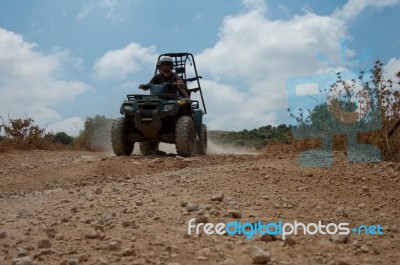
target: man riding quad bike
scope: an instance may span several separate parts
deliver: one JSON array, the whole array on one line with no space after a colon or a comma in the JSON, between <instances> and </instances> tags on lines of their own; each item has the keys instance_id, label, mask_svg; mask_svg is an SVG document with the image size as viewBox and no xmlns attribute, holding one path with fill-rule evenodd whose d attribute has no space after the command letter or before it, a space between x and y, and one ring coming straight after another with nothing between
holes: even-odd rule
<instances>
[{"instance_id":1,"label":"man riding quad bike","mask_svg":"<svg viewBox=\"0 0 400 265\"><path fill-rule=\"evenodd\" d=\"M148 155L157 152L160 142L175 144L178 155L186 157L190 156L194 154L205 155L207 151L207 127L202 121L206 110L200 84L201 76L198 76L196 67L193 55L189 53L169 53L160 55L158 59L155 75L149 83L140 85L139 88L145 90L150 90L150 95L137 94L127 95L128 100L126 100L121 104L120 113L125 116L116 119L113 124L111 134L111 140L114 153L119 156L124 155L129 155L133 152L134 144L138 141L142 154ZM204 112L200 107L199 101L190 99L191 92L200 92L200 96ZM187 70L186 71L188 61L193 68L191 72L193 76L189 77ZM194 88L187 88L189 82L195 82ZM161 74L156 74L158 69Z\"/></svg>"},{"instance_id":2,"label":"man riding quad bike","mask_svg":"<svg viewBox=\"0 0 400 265\"><path fill-rule=\"evenodd\" d=\"M153 84L158 85L166 83L175 83L176 81L176 86L171 86L169 91L165 91L169 94L177 94L177 93L183 97L189 98L189 94L187 93L185 84L181 77L172 71L174 64L174 62L172 58L168 56L162 56L157 63L157 69L160 73L155 75L150 81L149 84ZM140 89L147 90L149 87L143 84L139 86ZM178 90L175 89L178 88Z\"/></svg>"}]
</instances>

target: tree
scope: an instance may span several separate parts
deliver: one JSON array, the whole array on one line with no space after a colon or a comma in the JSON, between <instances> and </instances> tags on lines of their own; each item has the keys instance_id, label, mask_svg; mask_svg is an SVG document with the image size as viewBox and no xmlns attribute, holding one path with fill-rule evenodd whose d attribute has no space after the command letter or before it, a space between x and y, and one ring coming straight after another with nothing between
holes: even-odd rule
<instances>
[{"instance_id":1,"label":"tree","mask_svg":"<svg viewBox=\"0 0 400 265\"><path fill-rule=\"evenodd\" d=\"M63 132L59 132L55 134L55 139L56 141L65 145L71 145L74 141L74 137L68 135L67 133Z\"/></svg>"}]
</instances>

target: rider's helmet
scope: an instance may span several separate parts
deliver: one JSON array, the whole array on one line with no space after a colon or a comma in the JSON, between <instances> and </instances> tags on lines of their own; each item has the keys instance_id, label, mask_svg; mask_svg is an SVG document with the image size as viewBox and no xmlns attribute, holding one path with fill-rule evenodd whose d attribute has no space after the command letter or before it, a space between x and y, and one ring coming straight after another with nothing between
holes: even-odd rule
<instances>
[{"instance_id":1,"label":"rider's helmet","mask_svg":"<svg viewBox=\"0 0 400 265\"><path fill-rule=\"evenodd\" d=\"M161 57L157 63L157 67L158 67L162 64L165 63L169 63L171 64L171 68L173 68L174 64L174 62L172 58L168 56L164 56L162 57Z\"/></svg>"}]
</instances>

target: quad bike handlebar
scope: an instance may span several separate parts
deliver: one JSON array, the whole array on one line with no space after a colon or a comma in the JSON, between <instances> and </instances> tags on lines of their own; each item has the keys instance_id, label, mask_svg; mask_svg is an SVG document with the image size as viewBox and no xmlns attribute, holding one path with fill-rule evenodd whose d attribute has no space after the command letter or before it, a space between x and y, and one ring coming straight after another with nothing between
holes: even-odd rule
<instances>
[{"instance_id":1,"label":"quad bike handlebar","mask_svg":"<svg viewBox=\"0 0 400 265\"><path fill-rule=\"evenodd\" d=\"M165 94L174 94L178 92L179 90L179 94L183 96L184 97L189 98L189 95L184 86L182 87L183 84L179 82L164 82L163 84L157 85L152 83L144 84L139 85L139 89L146 90L144 91L150 90L150 94L154 95Z\"/></svg>"},{"instance_id":2,"label":"quad bike handlebar","mask_svg":"<svg viewBox=\"0 0 400 265\"><path fill-rule=\"evenodd\" d=\"M147 90L155 86L158 86L152 83L147 83L149 84L140 84L138 88L143 90ZM175 82L166 82L162 84L161 85L161 86L165 86L178 87L179 85L179 83Z\"/></svg>"}]
</instances>

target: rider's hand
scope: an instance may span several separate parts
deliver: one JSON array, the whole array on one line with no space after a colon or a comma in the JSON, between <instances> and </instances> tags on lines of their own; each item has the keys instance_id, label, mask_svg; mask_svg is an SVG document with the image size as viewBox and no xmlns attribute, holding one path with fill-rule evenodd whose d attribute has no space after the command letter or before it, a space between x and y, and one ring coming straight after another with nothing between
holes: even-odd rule
<instances>
[{"instance_id":1,"label":"rider's hand","mask_svg":"<svg viewBox=\"0 0 400 265\"><path fill-rule=\"evenodd\" d=\"M147 88L145 84L140 84L139 87L140 88L138 89L147 90Z\"/></svg>"},{"instance_id":2,"label":"rider's hand","mask_svg":"<svg viewBox=\"0 0 400 265\"><path fill-rule=\"evenodd\" d=\"M183 80L177 80L177 84L179 89L184 89L185 86Z\"/></svg>"},{"instance_id":3,"label":"rider's hand","mask_svg":"<svg viewBox=\"0 0 400 265\"><path fill-rule=\"evenodd\" d=\"M186 91L185 89L185 85L183 81L184 80L178 80L177 82L178 88L183 96L187 98L189 98L189 96Z\"/></svg>"}]
</instances>

